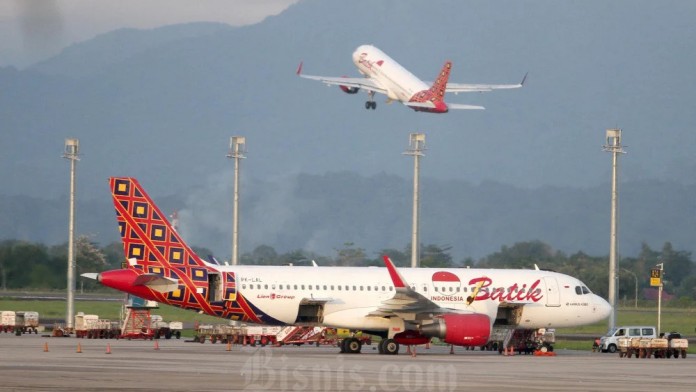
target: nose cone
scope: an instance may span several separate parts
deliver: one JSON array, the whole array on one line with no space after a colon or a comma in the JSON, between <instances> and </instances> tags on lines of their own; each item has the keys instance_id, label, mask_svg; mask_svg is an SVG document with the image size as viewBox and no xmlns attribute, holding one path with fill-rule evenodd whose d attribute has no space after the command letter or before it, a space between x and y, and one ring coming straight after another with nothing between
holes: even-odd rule
<instances>
[{"instance_id":1,"label":"nose cone","mask_svg":"<svg viewBox=\"0 0 696 392\"><path fill-rule=\"evenodd\" d=\"M600 321L607 318L611 313L613 309L611 305L603 298L599 296L593 294L594 296L593 305L594 303L593 310L593 314L597 317L596 321Z\"/></svg>"}]
</instances>

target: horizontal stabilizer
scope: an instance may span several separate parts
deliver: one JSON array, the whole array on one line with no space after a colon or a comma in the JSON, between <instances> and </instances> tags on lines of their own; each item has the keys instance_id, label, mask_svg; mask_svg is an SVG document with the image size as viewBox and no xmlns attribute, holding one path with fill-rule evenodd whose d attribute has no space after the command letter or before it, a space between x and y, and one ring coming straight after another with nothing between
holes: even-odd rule
<instances>
[{"instance_id":1,"label":"horizontal stabilizer","mask_svg":"<svg viewBox=\"0 0 696 392\"><path fill-rule=\"evenodd\" d=\"M145 286L153 290L157 291L161 293L166 293L174 291L178 289L178 280L162 276L155 274L144 274L138 276L135 280L133 284L135 286Z\"/></svg>"},{"instance_id":2,"label":"horizontal stabilizer","mask_svg":"<svg viewBox=\"0 0 696 392\"><path fill-rule=\"evenodd\" d=\"M424 101L426 102L403 102L403 104L409 107L416 108L435 108L435 104L433 102L429 101Z\"/></svg>"},{"instance_id":3,"label":"horizontal stabilizer","mask_svg":"<svg viewBox=\"0 0 696 392\"><path fill-rule=\"evenodd\" d=\"M473 110L484 110L486 109L482 106L471 105L461 104L447 103L448 108L451 109Z\"/></svg>"},{"instance_id":4,"label":"horizontal stabilizer","mask_svg":"<svg viewBox=\"0 0 696 392\"><path fill-rule=\"evenodd\" d=\"M84 273L80 276L91 279L96 280L98 279L98 273Z\"/></svg>"}]
</instances>

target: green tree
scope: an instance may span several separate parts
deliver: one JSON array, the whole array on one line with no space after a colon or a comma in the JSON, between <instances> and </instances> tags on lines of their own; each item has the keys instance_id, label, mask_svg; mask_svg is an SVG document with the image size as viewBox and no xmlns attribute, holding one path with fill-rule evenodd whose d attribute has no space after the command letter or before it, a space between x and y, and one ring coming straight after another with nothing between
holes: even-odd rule
<instances>
[{"instance_id":1,"label":"green tree","mask_svg":"<svg viewBox=\"0 0 696 392\"><path fill-rule=\"evenodd\" d=\"M496 268L533 268L535 264L541 268L553 269L556 266L563 263L566 258L561 252L557 252L549 245L537 240L533 241L515 243L512 247L502 246L500 251L483 258L479 264L483 267Z\"/></svg>"},{"instance_id":2,"label":"green tree","mask_svg":"<svg viewBox=\"0 0 696 392\"><path fill-rule=\"evenodd\" d=\"M434 268L451 268L455 266L449 253L451 246L440 246L432 244L421 247L420 263L421 267Z\"/></svg>"},{"instance_id":3,"label":"green tree","mask_svg":"<svg viewBox=\"0 0 696 392\"><path fill-rule=\"evenodd\" d=\"M270 246L266 245L258 245L248 256L249 264L266 265L279 265L278 254L274 248Z\"/></svg>"},{"instance_id":4,"label":"green tree","mask_svg":"<svg viewBox=\"0 0 696 392\"><path fill-rule=\"evenodd\" d=\"M367 259L365 251L363 248L356 247L354 243L350 242L347 242L342 245L345 247L338 249L334 249L337 253L335 260L335 265L346 266L356 266L363 265L367 264L366 259Z\"/></svg>"},{"instance_id":5,"label":"green tree","mask_svg":"<svg viewBox=\"0 0 696 392\"><path fill-rule=\"evenodd\" d=\"M377 257L369 262L369 265L374 266L384 266L383 256L385 255L389 257L392 262L397 266L403 267L410 266L410 255L407 255L406 253L396 249L386 248L377 252Z\"/></svg>"},{"instance_id":6,"label":"green tree","mask_svg":"<svg viewBox=\"0 0 696 392\"><path fill-rule=\"evenodd\" d=\"M671 242L665 242L660 255L659 260L664 266L665 279L670 282L672 289L680 285L683 279L691 275L692 271L693 263L691 259L691 253L686 251L675 251L672 246Z\"/></svg>"}]
</instances>

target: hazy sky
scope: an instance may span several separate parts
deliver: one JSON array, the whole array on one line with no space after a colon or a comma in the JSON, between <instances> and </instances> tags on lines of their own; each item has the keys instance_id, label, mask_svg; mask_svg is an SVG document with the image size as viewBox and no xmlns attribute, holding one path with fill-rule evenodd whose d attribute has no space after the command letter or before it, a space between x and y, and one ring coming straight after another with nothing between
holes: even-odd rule
<instances>
[{"instance_id":1,"label":"hazy sky","mask_svg":"<svg viewBox=\"0 0 696 392\"><path fill-rule=\"evenodd\" d=\"M276 15L299 0L97 0L0 0L0 66L10 65L22 68L56 54L71 44L89 39L99 34L121 28L151 28L173 24L201 21L215 21L237 26L256 23L271 15Z\"/></svg>"}]
</instances>

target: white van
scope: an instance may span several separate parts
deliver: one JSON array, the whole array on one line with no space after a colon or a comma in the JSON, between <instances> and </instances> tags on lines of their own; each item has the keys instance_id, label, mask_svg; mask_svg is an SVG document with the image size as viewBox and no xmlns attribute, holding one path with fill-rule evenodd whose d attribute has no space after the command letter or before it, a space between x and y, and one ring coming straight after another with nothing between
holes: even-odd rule
<instances>
[{"instance_id":1,"label":"white van","mask_svg":"<svg viewBox=\"0 0 696 392\"><path fill-rule=\"evenodd\" d=\"M600 339L600 351L614 353L618 350L618 339L625 337L630 338L656 338L656 326L621 326L613 329Z\"/></svg>"}]
</instances>

